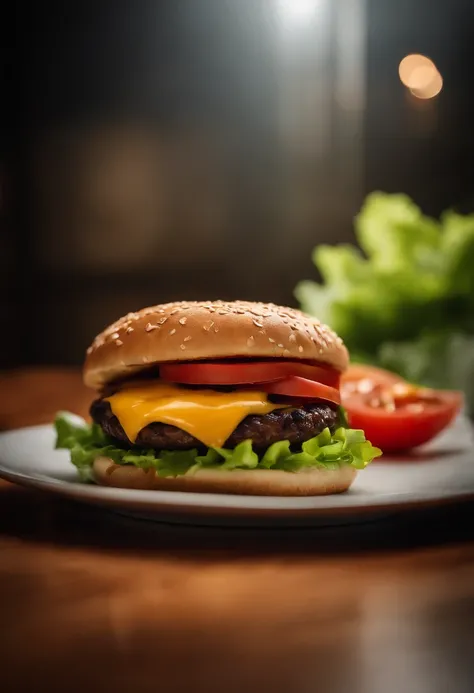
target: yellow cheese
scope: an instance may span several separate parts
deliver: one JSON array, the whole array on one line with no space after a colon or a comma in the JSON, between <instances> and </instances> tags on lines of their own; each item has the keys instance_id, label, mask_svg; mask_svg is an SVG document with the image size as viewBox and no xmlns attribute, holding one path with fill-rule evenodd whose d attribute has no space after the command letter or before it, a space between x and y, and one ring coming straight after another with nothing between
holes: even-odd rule
<instances>
[{"instance_id":1,"label":"yellow cheese","mask_svg":"<svg viewBox=\"0 0 474 693\"><path fill-rule=\"evenodd\" d=\"M141 429L153 422L170 424L188 432L207 446L221 447L239 423L249 414L266 414L282 406L269 403L265 393L254 391L219 392L211 390L193 390L162 383L151 382L137 387L126 388L107 398L113 413L118 419L130 441L134 443Z\"/></svg>"}]
</instances>

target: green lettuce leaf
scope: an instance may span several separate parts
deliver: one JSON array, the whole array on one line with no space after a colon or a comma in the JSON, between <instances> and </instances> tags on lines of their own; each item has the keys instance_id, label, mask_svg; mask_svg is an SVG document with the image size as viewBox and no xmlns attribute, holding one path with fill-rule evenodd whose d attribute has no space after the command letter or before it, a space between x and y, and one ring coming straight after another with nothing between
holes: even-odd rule
<instances>
[{"instance_id":1,"label":"green lettuce leaf","mask_svg":"<svg viewBox=\"0 0 474 693\"><path fill-rule=\"evenodd\" d=\"M336 246L320 246L313 251L313 259L322 281L302 281L294 290L303 310L329 324L344 340L353 360L393 369L409 380L433 387L463 388L470 410L474 412L474 371L471 357L474 332L474 214L462 215L448 210L438 221L424 215L407 195L375 192L368 196L355 220L355 234L359 248L343 244Z\"/></svg>"},{"instance_id":2,"label":"green lettuce leaf","mask_svg":"<svg viewBox=\"0 0 474 693\"><path fill-rule=\"evenodd\" d=\"M318 435L302 444L299 450L291 450L289 441L279 441L272 444L261 454L253 450L251 440L242 441L233 449L216 447L208 448L205 455L200 455L197 449L182 451L159 451L134 448L124 449L113 444L96 424L77 423L77 418L65 412L59 413L54 421L57 435L56 448L70 449L71 461L77 468L83 481L92 481L92 466L95 459L102 456L111 458L116 464L131 465L144 469L153 469L162 477L175 477L204 468L218 469L224 471L240 469L272 469L296 472L305 467L317 467L328 470L337 470L342 464L348 464L358 469L362 469L375 458L381 455L381 451L366 440L363 431L345 428L346 423L345 414L341 409L341 425L332 435L328 427Z\"/></svg>"},{"instance_id":3,"label":"green lettuce leaf","mask_svg":"<svg viewBox=\"0 0 474 693\"><path fill-rule=\"evenodd\" d=\"M429 270L439 270L441 239L442 239L440 225L437 221L423 215L421 211L406 194L388 194L380 192L374 192L367 197L363 206L355 221L356 236L360 246L370 260L371 265L380 270L385 269L392 273L395 268L411 271L415 268Z\"/></svg>"},{"instance_id":4,"label":"green lettuce leaf","mask_svg":"<svg viewBox=\"0 0 474 693\"><path fill-rule=\"evenodd\" d=\"M381 345L378 354L378 362L385 368L401 374L411 382L435 388L460 390L464 392L467 406L470 411L474 413L474 336L455 332L425 332L417 339L413 341L397 342L387 342Z\"/></svg>"}]
</instances>

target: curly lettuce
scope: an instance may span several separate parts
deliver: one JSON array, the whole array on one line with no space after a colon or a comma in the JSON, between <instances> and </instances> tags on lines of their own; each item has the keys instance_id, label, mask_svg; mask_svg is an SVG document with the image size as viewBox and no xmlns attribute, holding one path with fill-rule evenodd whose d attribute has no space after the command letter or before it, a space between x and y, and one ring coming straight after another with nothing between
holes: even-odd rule
<instances>
[{"instance_id":1,"label":"curly lettuce","mask_svg":"<svg viewBox=\"0 0 474 693\"><path fill-rule=\"evenodd\" d=\"M407 195L375 192L367 197L355 221L355 234L358 245L318 246L313 253L313 260L323 282L303 281L296 287L295 294L304 310L328 323L344 340L354 360L394 369L406 378L427 386L455 388L461 385L474 413L474 364L471 356L474 333L474 216L447 211L437 220L427 217Z\"/></svg>"},{"instance_id":2,"label":"curly lettuce","mask_svg":"<svg viewBox=\"0 0 474 693\"><path fill-rule=\"evenodd\" d=\"M142 449L134 446L128 449L117 447L96 423L88 424L65 412L58 413L54 423L57 435L56 448L69 449L72 463L76 466L82 481L93 481L92 468L94 460L98 457L107 457L121 465L133 465L145 470L152 469L161 477L174 477L194 472L200 469L212 469L226 471L245 469L283 470L289 472L297 472L307 467L315 467L328 470L336 470L342 465L349 465L362 470L375 458L381 455L381 451L366 440L363 431L346 428L345 412L341 411L341 426L332 434L328 427L318 435L305 442L295 450L290 447L289 441L278 441L269 446L263 453L253 450L252 440L241 441L234 449L211 447L202 455L197 449L185 450L164 450Z\"/></svg>"}]
</instances>

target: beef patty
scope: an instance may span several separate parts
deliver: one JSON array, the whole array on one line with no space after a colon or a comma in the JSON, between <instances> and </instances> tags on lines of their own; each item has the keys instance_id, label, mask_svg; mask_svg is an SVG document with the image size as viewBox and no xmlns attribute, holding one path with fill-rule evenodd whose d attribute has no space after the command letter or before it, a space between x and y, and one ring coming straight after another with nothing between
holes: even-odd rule
<instances>
[{"instance_id":1,"label":"beef patty","mask_svg":"<svg viewBox=\"0 0 474 693\"><path fill-rule=\"evenodd\" d=\"M279 409L265 415L248 415L236 428L224 444L231 449L244 440L251 439L255 448L265 448L274 442L282 440L289 440L291 444L299 444L313 437L328 426L333 433L339 422L337 406L319 402L291 409ZM162 423L152 423L140 430L135 444L138 447L170 450L179 449L203 448L203 444L190 434L175 426ZM92 419L111 437L120 445L130 443L119 421L112 411L109 402L98 398L91 405L90 412Z\"/></svg>"}]
</instances>

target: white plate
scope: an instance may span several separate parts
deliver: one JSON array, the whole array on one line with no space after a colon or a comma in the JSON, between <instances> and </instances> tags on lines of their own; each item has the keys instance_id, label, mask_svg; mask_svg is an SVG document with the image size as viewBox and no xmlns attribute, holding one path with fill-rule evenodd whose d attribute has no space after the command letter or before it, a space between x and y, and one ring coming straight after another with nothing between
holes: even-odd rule
<instances>
[{"instance_id":1,"label":"white plate","mask_svg":"<svg viewBox=\"0 0 474 693\"><path fill-rule=\"evenodd\" d=\"M69 463L67 451L53 449L54 434L51 426L32 427L0 434L0 477L21 484L52 492L84 502L111 507L118 511L147 518L198 524L247 524L260 525L280 523L288 524L334 524L357 520L369 520L380 514L395 512L417 505L455 501L474 496L474 458L472 429L466 418L459 418L453 426L432 443L410 458L386 459L375 462L359 474L351 489L343 494L320 497L287 498L275 497L241 496L160 491L147 491L107 488L79 483L73 466Z\"/></svg>"}]
</instances>

